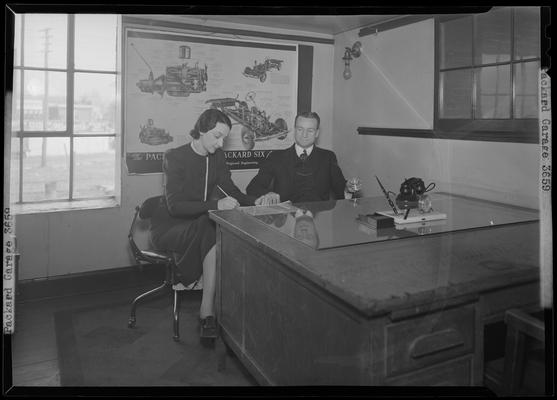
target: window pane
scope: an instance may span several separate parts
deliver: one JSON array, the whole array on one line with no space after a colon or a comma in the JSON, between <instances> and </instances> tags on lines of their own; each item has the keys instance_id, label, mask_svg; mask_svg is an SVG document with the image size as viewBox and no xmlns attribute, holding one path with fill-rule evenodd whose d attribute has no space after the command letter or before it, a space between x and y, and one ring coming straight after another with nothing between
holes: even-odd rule
<instances>
[{"instance_id":1,"label":"window pane","mask_svg":"<svg viewBox=\"0 0 557 400\"><path fill-rule=\"evenodd\" d=\"M14 203L19 201L19 174L20 142L20 138L12 138L11 143L11 148L10 177L10 203Z\"/></svg>"},{"instance_id":2,"label":"window pane","mask_svg":"<svg viewBox=\"0 0 557 400\"><path fill-rule=\"evenodd\" d=\"M28 66L48 68L66 68L67 62L67 15L63 14L25 14L24 19L24 65Z\"/></svg>"},{"instance_id":3,"label":"window pane","mask_svg":"<svg viewBox=\"0 0 557 400\"><path fill-rule=\"evenodd\" d=\"M116 39L117 19L117 15L81 15L79 14L75 16L75 69L109 70L114 71L116 68Z\"/></svg>"},{"instance_id":4,"label":"window pane","mask_svg":"<svg viewBox=\"0 0 557 400\"><path fill-rule=\"evenodd\" d=\"M476 16L476 25L475 60L475 64L483 64L499 62L505 62L510 61L510 20L511 13L509 7L492 11Z\"/></svg>"},{"instance_id":5,"label":"window pane","mask_svg":"<svg viewBox=\"0 0 557 400\"><path fill-rule=\"evenodd\" d=\"M539 62L515 63L514 75L515 83L515 105L514 112L515 118L538 118L538 78Z\"/></svg>"},{"instance_id":6,"label":"window pane","mask_svg":"<svg viewBox=\"0 0 557 400\"><path fill-rule=\"evenodd\" d=\"M13 53L14 59L14 66L21 66L21 27L22 15L20 14L16 14L14 20L14 55Z\"/></svg>"},{"instance_id":7,"label":"window pane","mask_svg":"<svg viewBox=\"0 0 557 400\"><path fill-rule=\"evenodd\" d=\"M510 72L510 65L504 65L503 66L485 67L478 70L477 100L476 105L478 111L477 118L486 118L490 119L497 118L510 118L511 93Z\"/></svg>"},{"instance_id":8,"label":"window pane","mask_svg":"<svg viewBox=\"0 0 557 400\"><path fill-rule=\"evenodd\" d=\"M74 132L78 134L101 133L115 133L116 109L116 74L82 73L75 73L75 89Z\"/></svg>"},{"instance_id":9,"label":"window pane","mask_svg":"<svg viewBox=\"0 0 557 400\"><path fill-rule=\"evenodd\" d=\"M64 199L69 197L69 161L70 157L69 138L25 138L24 143L23 174L23 201L36 201L54 199Z\"/></svg>"},{"instance_id":10,"label":"window pane","mask_svg":"<svg viewBox=\"0 0 557 400\"><path fill-rule=\"evenodd\" d=\"M66 73L59 72L31 71L27 70L24 73L24 130L29 131L62 131L66 129L66 119L65 115L66 107Z\"/></svg>"},{"instance_id":11,"label":"window pane","mask_svg":"<svg viewBox=\"0 0 557 400\"><path fill-rule=\"evenodd\" d=\"M472 118L472 70L458 70L456 71L441 72L441 95L442 103L440 116L443 118Z\"/></svg>"},{"instance_id":12,"label":"window pane","mask_svg":"<svg viewBox=\"0 0 557 400\"><path fill-rule=\"evenodd\" d=\"M540 11L538 7L515 7L515 52L514 56L516 60L539 57L540 55Z\"/></svg>"},{"instance_id":13,"label":"window pane","mask_svg":"<svg viewBox=\"0 0 557 400\"><path fill-rule=\"evenodd\" d=\"M74 172L74 198L80 198L114 195L115 175L115 137L83 137L75 139L74 144L75 163Z\"/></svg>"},{"instance_id":14,"label":"window pane","mask_svg":"<svg viewBox=\"0 0 557 400\"><path fill-rule=\"evenodd\" d=\"M20 128L20 94L21 74L20 70L14 70L13 79L12 107L12 132L18 131Z\"/></svg>"},{"instance_id":15,"label":"window pane","mask_svg":"<svg viewBox=\"0 0 557 400\"><path fill-rule=\"evenodd\" d=\"M440 24L440 61L441 69L464 66L472 66L472 17L467 17L448 21Z\"/></svg>"}]
</instances>

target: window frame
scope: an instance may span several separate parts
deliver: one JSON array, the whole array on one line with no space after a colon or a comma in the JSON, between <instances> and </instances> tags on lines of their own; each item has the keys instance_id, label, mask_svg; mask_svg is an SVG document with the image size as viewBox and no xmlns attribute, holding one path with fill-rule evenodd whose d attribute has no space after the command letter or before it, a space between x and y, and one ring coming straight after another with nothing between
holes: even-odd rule
<instances>
[{"instance_id":1,"label":"window frame","mask_svg":"<svg viewBox=\"0 0 557 400\"><path fill-rule=\"evenodd\" d=\"M118 50L116 50L114 70L95 70L75 68L74 64L75 54L75 14L66 14L67 19L66 46L66 68L24 66L25 44L25 29L26 13L22 13L18 44L20 52L18 60L13 62L13 74L19 73L18 92L18 98L13 100L19 102L19 125L18 129L11 128L11 139L17 139L18 171L17 200L11 204L17 207L25 207L36 208L42 211L60 210L60 204L67 204L69 209L77 208L80 202L87 208L97 208L94 202L98 201L100 205L116 204L119 196L119 186L120 182L118 178L119 168L118 164L121 159L120 120L118 116L121 111L119 107L119 70ZM23 144L26 138L69 138L68 196L63 198L34 200L23 201ZM66 74L66 101L65 130L50 131L46 130L42 131L24 130L25 113L24 109L25 71L54 72L62 72ZM102 74L106 76L113 75L116 83L116 119L113 132L78 134L74 133L74 115L75 109L74 99L75 77L76 73ZM114 193L105 195L82 197L75 197L74 179L76 155L74 151L74 139L79 138L93 138L96 137L114 137L115 150L114 169ZM14 40L17 36L15 20L18 16L14 15ZM118 15L118 30L121 29L121 19ZM116 39L117 47L120 47L118 33ZM51 210L49 204L53 205Z\"/></svg>"},{"instance_id":2,"label":"window frame","mask_svg":"<svg viewBox=\"0 0 557 400\"><path fill-rule=\"evenodd\" d=\"M537 143L539 139L538 124L538 118L514 118L514 109L516 98L514 70L513 65L536 61L541 62L541 56L533 58L514 60L515 42L515 13L516 7L509 7L511 12L510 23L510 61L504 62L476 65L474 60L472 66L440 69L440 27L441 23L451 20L467 17L469 15L435 17L435 59L434 120L434 131L444 137L449 138L484 141L527 143ZM482 67L507 65L511 66L510 76L511 82L511 90L510 119L473 119L477 111L475 97L477 82L477 70ZM441 118L440 113L442 105L440 99L441 94L440 83L441 72L453 70L471 70L473 78L472 99L472 112L473 118L469 119ZM471 39L474 47L477 33L475 18L477 14L473 14L473 35Z\"/></svg>"},{"instance_id":3,"label":"window frame","mask_svg":"<svg viewBox=\"0 0 557 400\"><path fill-rule=\"evenodd\" d=\"M461 14L429 16L434 19L434 63L433 114L433 129L378 128L374 127L357 127L358 134L367 135L447 139L458 140L481 141L516 143L539 143L539 118L503 119L452 119L440 118L440 24L445 21L479 15L478 14ZM514 35L515 23L515 7L511 7L511 60L506 63L493 63L493 65L509 65L537 61L541 64L541 56L522 60L513 60L515 41ZM515 96L514 77L511 69L512 89L511 108L514 108ZM445 70L455 70L458 68L448 68ZM360 36L364 36L368 33L361 33ZM540 6L540 19L542 11Z\"/></svg>"}]
</instances>

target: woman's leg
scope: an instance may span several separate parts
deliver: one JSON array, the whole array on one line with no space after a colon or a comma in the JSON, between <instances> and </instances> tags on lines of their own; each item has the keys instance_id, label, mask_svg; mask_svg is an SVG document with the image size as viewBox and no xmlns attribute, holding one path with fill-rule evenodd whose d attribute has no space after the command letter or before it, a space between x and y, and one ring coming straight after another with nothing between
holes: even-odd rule
<instances>
[{"instance_id":1,"label":"woman's leg","mask_svg":"<svg viewBox=\"0 0 557 400\"><path fill-rule=\"evenodd\" d=\"M215 280L216 266L216 246L213 246L206 255L203 261L203 285L202 300L200 310L200 317L203 318L214 315Z\"/></svg>"}]
</instances>

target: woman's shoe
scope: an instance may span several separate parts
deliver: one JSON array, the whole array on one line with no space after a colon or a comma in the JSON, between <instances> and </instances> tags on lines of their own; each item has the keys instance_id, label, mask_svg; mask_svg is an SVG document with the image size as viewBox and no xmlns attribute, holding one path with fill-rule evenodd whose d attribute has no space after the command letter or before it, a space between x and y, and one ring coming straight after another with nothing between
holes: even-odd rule
<instances>
[{"instance_id":1,"label":"woman's shoe","mask_svg":"<svg viewBox=\"0 0 557 400\"><path fill-rule=\"evenodd\" d=\"M199 320L200 326L200 337L203 338L216 338L217 336L217 329L216 320L214 316L208 316L204 319L200 318Z\"/></svg>"}]
</instances>

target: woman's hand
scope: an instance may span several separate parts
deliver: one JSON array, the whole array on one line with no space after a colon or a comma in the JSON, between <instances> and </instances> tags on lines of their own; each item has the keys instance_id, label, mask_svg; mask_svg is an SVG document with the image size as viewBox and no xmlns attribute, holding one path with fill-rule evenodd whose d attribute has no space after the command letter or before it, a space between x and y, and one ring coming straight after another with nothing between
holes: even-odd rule
<instances>
[{"instance_id":1,"label":"woman's hand","mask_svg":"<svg viewBox=\"0 0 557 400\"><path fill-rule=\"evenodd\" d=\"M226 210L235 208L239 206L238 202L235 198L231 197L226 197L219 200L218 201L217 206L218 210Z\"/></svg>"},{"instance_id":2,"label":"woman's hand","mask_svg":"<svg viewBox=\"0 0 557 400\"><path fill-rule=\"evenodd\" d=\"M261 196L255 200L255 205L262 205L264 206L278 204L280 201L280 195L276 193L272 192L270 192L266 194Z\"/></svg>"}]
</instances>

